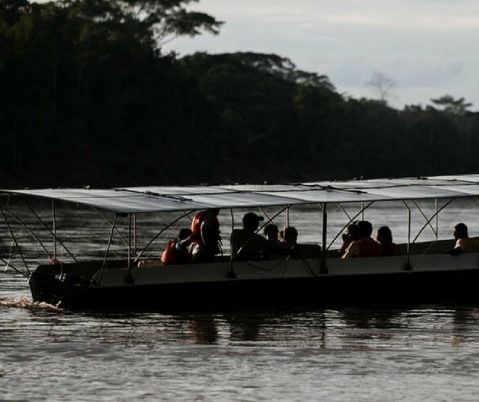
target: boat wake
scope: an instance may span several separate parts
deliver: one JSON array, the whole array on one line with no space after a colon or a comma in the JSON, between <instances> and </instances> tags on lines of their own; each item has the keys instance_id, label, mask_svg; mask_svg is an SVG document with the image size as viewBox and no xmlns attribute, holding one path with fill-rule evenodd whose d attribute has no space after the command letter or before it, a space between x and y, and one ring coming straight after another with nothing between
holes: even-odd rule
<instances>
[{"instance_id":1,"label":"boat wake","mask_svg":"<svg viewBox=\"0 0 479 402\"><path fill-rule=\"evenodd\" d=\"M54 305L43 302L34 302L27 298L23 297L0 297L0 307L10 307L23 308L31 310L51 311L60 312L64 310Z\"/></svg>"}]
</instances>

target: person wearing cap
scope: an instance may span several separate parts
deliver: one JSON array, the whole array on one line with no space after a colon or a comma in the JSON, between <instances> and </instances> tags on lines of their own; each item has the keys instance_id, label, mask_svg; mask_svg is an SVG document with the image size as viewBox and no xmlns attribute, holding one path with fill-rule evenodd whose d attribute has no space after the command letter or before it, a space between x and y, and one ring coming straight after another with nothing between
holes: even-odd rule
<instances>
[{"instance_id":1,"label":"person wearing cap","mask_svg":"<svg viewBox=\"0 0 479 402\"><path fill-rule=\"evenodd\" d=\"M234 229L231 235L231 250L233 257L237 260L248 261L265 259L269 258L270 244L266 238L256 233L259 227L259 223L265 219L252 212L248 212L243 217L243 229Z\"/></svg>"}]
</instances>

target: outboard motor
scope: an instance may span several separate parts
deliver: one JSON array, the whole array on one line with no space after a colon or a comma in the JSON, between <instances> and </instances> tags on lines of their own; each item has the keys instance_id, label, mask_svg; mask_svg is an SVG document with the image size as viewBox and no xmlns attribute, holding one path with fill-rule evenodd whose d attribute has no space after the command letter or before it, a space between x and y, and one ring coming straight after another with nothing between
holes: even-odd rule
<instances>
[{"instance_id":1,"label":"outboard motor","mask_svg":"<svg viewBox=\"0 0 479 402\"><path fill-rule=\"evenodd\" d=\"M62 273L60 265L41 265L30 275L29 284L34 302L44 302L49 304L56 305L63 299L63 284L61 280Z\"/></svg>"}]
</instances>

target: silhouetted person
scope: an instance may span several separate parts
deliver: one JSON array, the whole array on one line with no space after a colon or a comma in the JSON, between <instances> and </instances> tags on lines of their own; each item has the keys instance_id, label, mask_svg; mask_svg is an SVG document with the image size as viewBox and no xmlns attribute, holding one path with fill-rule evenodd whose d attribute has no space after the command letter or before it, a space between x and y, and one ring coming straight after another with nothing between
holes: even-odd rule
<instances>
[{"instance_id":1,"label":"silhouetted person","mask_svg":"<svg viewBox=\"0 0 479 402\"><path fill-rule=\"evenodd\" d=\"M259 227L259 223L265 219L257 214L250 212L243 215L243 229L234 229L231 235L231 252L235 259L244 261L249 260L257 260L269 258L269 253L271 248L267 239L259 234L255 233Z\"/></svg>"},{"instance_id":2,"label":"silhouetted person","mask_svg":"<svg viewBox=\"0 0 479 402\"><path fill-rule=\"evenodd\" d=\"M273 224L269 224L265 226L263 233L266 238L271 245L272 246L278 246L279 240L279 230L277 225Z\"/></svg>"},{"instance_id":3,"label":"silhouetted person","mask_svg":"<svg viewBox=\"0 0 479 402\"><path fill-rule=\"evenodd\" d=\"M469 238L468 231L468 227L464 223L460 223L455 226L454 234L454 238L456 241L455 246L449 253L452 255L459 255L465 252L474 252L479 251L479 239L473 239Z\"/></svg>"},{"instance_id":4,"label":"silhouetted person","mask_svg":"<svg viewBox=\"0 0 479 402\"><path fill-rule=\"evenodd\" d=\"M195 244L192 251L193 255L193 262L203 263L206 262L215 262L215 255L220 253L221 249L220 244L221 240L220 233L219 222L217 217L219 213L220 209L208 209L210 210L201 211L194 217L191 228L193 240Z\"/></svg>"},{"instance_id":5,"label":"silhouetted person","mask_svg":"<svg viewBox=\"0 0 479 402\"><path fill-rule=\"evenodd\" d=\"M384 226L378 229L376 238L378 243L381 245L381 256L396 256L400 255L400 248L393 242L392 233L389 227Z\"/></svg>"},{"instance_id":6,"label":"silhouetted person","mask_svg":"<svg viewBox=\"0 0 479 402\"><path fill-rule=\"evenodd\" d=\"M297 244L298 232L295 227L286 227L284 231L283 231L281 243L285 248L290 249L294 248Z\"/></svg>"},{"instance_id":7,"label":"silhouetted person","mask_svg":"<svg viewBox=\"0 0 479 402\"><path fill-rule=\"evenodd\" d=\"M161 261L166 265L186 264L191 262L191 256L189 252L189 247L192 241L192 232L189 228L185 228L180 230L178 237L173 240L169 241L161 257Z\"/></svg>"},{"instance_id":8,"label":"silhouetted person","mask_svg":"<svg viewBox=\"0 0 479 402\"><path fill-rule=\"evenodd\" d=\"M347 226L346 232L342 234L342 237L343 243L340 249L339 250L339 256L342 257L345 253L350 244L355 240L359 240L359 232L356 223L353 223Z\"/></svg>"},{"instance_id":9,"label":"silhouetted person","mask_svg":"<svg viewBox=\"0 0 479 402\"><path fill-rule=\"evenodd\" d=\"M379 243L374 240L370 237L372 233L372 224L368 221L359 221L357 224L358 229L359 239L352 242L347 249L345 253L341 258L346 259L353 257L374 257L381 256L381 247Z\"/></svg>"}]
</instances>

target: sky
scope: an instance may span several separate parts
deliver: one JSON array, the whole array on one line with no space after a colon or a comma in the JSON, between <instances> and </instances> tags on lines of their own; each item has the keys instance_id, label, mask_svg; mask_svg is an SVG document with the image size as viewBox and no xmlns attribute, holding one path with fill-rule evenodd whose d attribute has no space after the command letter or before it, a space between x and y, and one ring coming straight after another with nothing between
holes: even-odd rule
<instances>
[{"instance_id":1,"label":"sky","mask_svg":"<svg viewBox=\"0 0 479 402\"><path fill-rule=\"evenodd\" d=\"M430 105L430 99L448 94L457 98L462 97L473 104L472 110L479 111L479 0L226 0L201 0L190 8L195 10L207 12L225 23L217 36L206 34L194 38L184 37L177 38L166 46L166 50L173 50L182 55L200 51L212 53L247 51L278 54L290 58L299 69L327 75L340 93L355 97L375 97L374 90L368 83L377 72L396 82L389 99L393 106L402 107L406 104Z\"/></svg>"}]
</instances>

